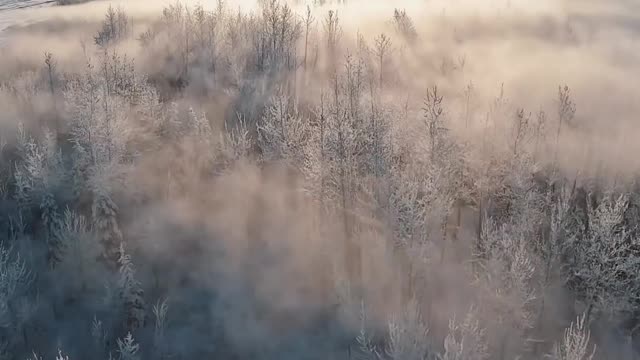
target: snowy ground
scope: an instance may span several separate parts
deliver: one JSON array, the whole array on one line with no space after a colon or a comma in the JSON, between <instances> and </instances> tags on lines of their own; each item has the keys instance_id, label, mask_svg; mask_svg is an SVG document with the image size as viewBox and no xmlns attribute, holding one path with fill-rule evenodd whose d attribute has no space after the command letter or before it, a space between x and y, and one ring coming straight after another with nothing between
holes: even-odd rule
<instances>
[{"instance_id":1,"label":"snowy ground","mask_svg":"<svg viewBox=\"0 0 640 360\"><path fill-rule=\"evenodd\" d=\"M3 11L20 9L51 4L55 1L53 0L0 0L0 11Z\"/></svg>"},{"instance_id":2,"label":"snowy ground","mask_svg":"<svg viewBox=\"0 0 640 360\"><path fill-rule=\"evenodd\" d=\"M31 15L28 9L53 5L56 0L0 0L0 47L3 42L3 31L12 25L23 24L32 20Z\"/></svg>"}]
</instances>

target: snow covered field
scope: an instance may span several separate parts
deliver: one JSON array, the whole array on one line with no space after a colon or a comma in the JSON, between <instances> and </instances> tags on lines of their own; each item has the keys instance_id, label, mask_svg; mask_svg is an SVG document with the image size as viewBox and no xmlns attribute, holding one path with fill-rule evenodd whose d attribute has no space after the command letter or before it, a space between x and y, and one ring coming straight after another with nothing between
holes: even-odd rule
<instances>
[{"instance_id":1,"label":"snow covered field","mask_svg":"<svg viewBox=\"0 0 640 360\"><path fill-rule=\"evenodd\" d=\"M33 8L53 5L56 0L0 0L0 46L2 45L4 38L3 31L13 25L27 23L35 20L34 14L28 10Z\"/></svg>"},{"instance_id":2,"label":"snow covered field","mask_svg":"<svg viewBox=\"0 0 640 360\"><path fill-rule=\"evenodd\" d=\"M50 4L54 3L54 0L0 0L0 11L12 10L28 8L37 6L41 6Z\"/></svg>"}]
</instances>

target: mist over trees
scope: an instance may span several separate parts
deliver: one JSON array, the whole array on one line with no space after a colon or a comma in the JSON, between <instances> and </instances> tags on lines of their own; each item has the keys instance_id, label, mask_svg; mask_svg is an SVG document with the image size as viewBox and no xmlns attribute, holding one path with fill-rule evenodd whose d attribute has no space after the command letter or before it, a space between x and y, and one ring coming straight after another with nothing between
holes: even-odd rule
<instances>
[{"instance_id":1,"label":"mist over trees","mask_svg":"<svg viewBox=\"0 0 640 360\"><path fill-rule=\"evenodd\" d=\"M122 7L111 6L92 30L89 42L82 41L75 59L42 44L42 57L32 61L0 62L0 151L0 358L13 359L333 359L425 360L552 359L561 360L638 359L640 314L640 189L635 165L619 167L619 153L598 141L605 135L583 111L571 87L560 77L549 89L546 103L514 101L497 78L494 93L484 93L472 77L473 59L451 47L436 47L411 12L399 7L385 14L373 31L352 28L339 3L311 2L307 5L265 0L249 11L219 0L211 7L174 2L152 17L137 18ZM451 24L444 11L436 16L443 35L459 45L470 32ZM561 36L580 36L559 26Z\"/></svg>"}]
</instances>

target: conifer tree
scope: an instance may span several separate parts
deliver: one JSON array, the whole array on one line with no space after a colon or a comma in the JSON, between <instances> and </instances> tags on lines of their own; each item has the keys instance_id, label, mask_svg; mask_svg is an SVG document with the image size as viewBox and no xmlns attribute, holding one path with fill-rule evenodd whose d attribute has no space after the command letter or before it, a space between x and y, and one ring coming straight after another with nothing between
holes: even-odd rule
<instances>
[{"instance_id":1,"label":"conifer tree","mask_svg":"<svg viewBox=\"0 0 640 360\"><path fill-rule=\"evenodd\" d=\"M123 303L126 319L126 327L129 331L133 331L145 325L145 312L144 293L139 282L136 278L135 269L130 256L125 251L123 242L119 248L119 278L118 282L120 299Z\"/></svg>"},{"instance_id":2,"label":"conifer tree","mask_svg":"<svg viewBox=\"0 0 640 360\"><path fill-rule=\"evenodd\" d=\"M123 240L123 237L119 227L117 217L118 207L108 194L97 189L94 193L92 209L92 214L93 224L103 249L100 257L110 269L114 270L118 269L120 256L119 251L119 247Z\"/></svg>"}]
</instances>

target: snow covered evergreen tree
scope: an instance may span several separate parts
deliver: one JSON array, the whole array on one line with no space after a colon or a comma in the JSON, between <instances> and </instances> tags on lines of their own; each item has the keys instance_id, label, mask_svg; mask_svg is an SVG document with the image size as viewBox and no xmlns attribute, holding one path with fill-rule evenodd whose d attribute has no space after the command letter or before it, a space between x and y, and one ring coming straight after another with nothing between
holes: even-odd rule
<instances>
[{"instance_id":1,"label":"snow covered evergreen tree","mask_svg":"<svg viewBox=\"0 0 640 360\"><path fill-rule=\"evenodd\" d=\"M118 269L120 256L119 248L123 241L122 234L119 227L117 218L118 208L109 196L103 192L95 192L92 208L92 214L93 224L103 249L100 258L109 267L114 270Z\"/></svg>"},{"instance_id":2,"label":"snow covered evergreen tree","mask_svg":"<svg viewBox=\"0 0 640 360\"><path fill-rule=\"evenodd\" d=\"M135 270L130 256L125 251L123 242L119 248L119 278L118 283L119 291L119 295L124 307L124 313L126 317L126 327L129 331L133 331L137 329L145 326L145 310L144 293L139 282L135 276Z\"/></svg>"}]
</instances>

